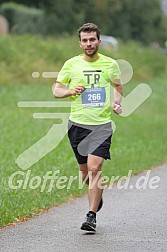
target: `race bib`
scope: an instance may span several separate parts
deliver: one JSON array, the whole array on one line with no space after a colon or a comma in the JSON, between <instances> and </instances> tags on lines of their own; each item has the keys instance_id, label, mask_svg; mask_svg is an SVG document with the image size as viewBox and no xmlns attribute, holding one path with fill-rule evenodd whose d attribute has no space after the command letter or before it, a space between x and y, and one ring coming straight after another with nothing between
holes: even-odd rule
<instances>
[{"instance_id":1,"label":"race bib","mask_svg":"<svg viewBox=\"0 0 167 252\"><path fill-rule=\"evenodd\" d=\"M106 92L104 87L100 87L96 88L87 88L82 94L82 103L83 107L103 107L105 103L106 99Z\"/></svg>"}]
</instances>

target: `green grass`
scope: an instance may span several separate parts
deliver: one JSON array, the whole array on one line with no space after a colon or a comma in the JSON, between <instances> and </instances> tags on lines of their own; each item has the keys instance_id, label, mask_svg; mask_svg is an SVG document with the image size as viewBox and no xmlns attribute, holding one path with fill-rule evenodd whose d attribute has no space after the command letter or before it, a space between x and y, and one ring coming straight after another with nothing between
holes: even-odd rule
<instances>
[{"instance_id":1,"label":"green grass","mask_svg":"<svg viewBox=\"0 0 167 252\"><path fill-rule=\"evenodd\" d=\"M73 56L81 53L77 37L62 37L57 39L48 37L44 38L27 35L22 36L0 36L0 84L13 83L36 84L37 81L31 77L31 73L35 71L40 73L47 71L59 71L64 61ZM166 55L150 47L145 47L135 42L131 41L125 44L121 41L119 41L119 51L105 50L101 47L100 51L105 54L116 59L123 59L129 62L132 66L135 72L133 79L135 81L144 81L152 79L159 76L165 72L167 72L167 63ZM42 77L38 79L41 83L48 83Z\"/></svg>"},{"instance_id":2,"label":"green grass","mask_svg":"<svg viewBox=\"0 0 167 252\"><path fill-rule=\"evenodd\" d=\"M4 48L0 51L1 57L0 65L4 66L0 80L1 119L0 117L1 133L0 164L0 226L26 218L46 209L59 204L70 199L81 195L86 192L86 186L81 190L78 189L78 181L73 182L72 186L69 191L65 188L61 190L56 188L55 183L51 192L47 192L49 186L49 182L46 186L45 190L41 192L41 186L33 190L29 187L29 181L35 176L44 177L47 171L51 171L60 170L60 175L69 177L78 175L78 168L66 135L59 146L30 168L31 172L26 189L23 189L23 185L17 190L11 189L8 184L9 178L14 172L18 171L27 172L18 167L15 162L16 158L25 150L45 135L54 123L54 119L32 119L33 112L55 112L56 108L21 108L17 107L17 102L26 100L33 101L54 101L51 90L54 80L44 80L40 79L32 80L29 74L33 71L51 71L55 68L59 68L66 55L62 43L60 50L63 57L56 61L56 56L52 56L54 48L60 44L52 41L52 39L38 40L39 45L37 46L33 37L13 37L0 38L2 45L2 39L9 47L9 51ZM117 126L113 139L111 149L112 161L105 161L104 165L103 174L110 176L118 176L127 175L128 170L133 170L134 174L150 168L166 161L166 155L167 145L166 141L167 133L166 129L167 121L166 113L167 101L166 96L167 90L165 70L165 57L157 52L150 52L151 49L142 49L147 53L147 57L153 57L152 54L162 59L161 68L156 66L157 71L153 79L152 67L146 64L148 60L145 57L145 67L150 69L149 74L146 79L142 79L143 73L140 76L140 66L134 73L135 81L125 85L124 95L128 94L135 86L141 82L147 82L151 87L153 92L151 96L130 116L126 118L120 117L113 114L113 119ZM123 55L126 60L134 61L134 64L138 65L138 57L135 62L134 48L126 48L122 45L119 53ZM26 176L18 175L14 182L17 186L17 180L25 180ZM17 55L16 51L16 46L19 42L20 47ZM21 61L25 57L25 62L22 67ZM117 51L114 56L120 58ZM29 50L33 51L32 56ZM28 41L24 45L23 41ZM38 62L43 62L42 66ZM73 50L71 54L75 55ZM33 67L30 62L33 61ZM37 47L38 51L34 52ZM66 49L69 50L70 46Z\"/></svg>"},{"instance_id":3,"label":"green grass","mask_svg":"<svg viewBox=\"0 0 167 252\"><path fill-rule=\"evenodd\" d=\"M18 108L16 105L19 100L32 100L38 92L38 100L53 100L50 90L51 86L37 84L36 86L20 85L11 85L1 86L1 109L2 113L1 124L1 162L0 179L1 205L0 209L1 215L1 225L13 222L36 213L43 209L53 206L84 193L86 189L80 190L77 189L77 182L74 183L70 190L64 189L59 191L55 186L51 192L47 192L49 184L43 192L40 192L40 187L35 190L31 190L28 186L24 191L22 188L15 190L10 189L8 185L8 181L11 174L17 171L23 171L14 163L17 156L47 133L47 132L53 124L55 120L36 120L32 118L32 113L37 112L45 112L43 111L53 112L55 108L46 109L38 108ZM162 88L165 95L167 90L165 78L161 78L149 83L153 90L153 95L132 115L126 118L120 118L114 115L113 118L117 125L117 129L114 135L111 150L112 160L104 163L104 175L113 176L119 176L126 175L131 168L135 174L136 173L166 161L166 151L167 147L166 138L166 129L167 119L165 116L166 101L163 95L159 100ZM58 147L30 168L31 172L30 178L34 176L44 176L47 171L51 171L60 170L60 175L73 176L78 176L78 169L66 136ZM17 179L21 179L25 180L25 176L17 176ZM161 90L159 87L161 84Z\"/></svg>"}]
</instances>

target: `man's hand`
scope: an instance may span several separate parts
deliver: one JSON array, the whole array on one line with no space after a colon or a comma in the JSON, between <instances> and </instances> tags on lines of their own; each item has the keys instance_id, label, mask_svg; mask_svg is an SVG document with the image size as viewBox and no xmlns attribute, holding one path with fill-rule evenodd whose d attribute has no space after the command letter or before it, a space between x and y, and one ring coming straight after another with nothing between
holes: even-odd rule
<instances>
[{"instance_id":1,"label":"man's hand","mask_svg":"<svg viewBox=\"0 0 167 252\"><path fill-rule=\"evenodd\" d=\"M69 97L73 95L80 95L85 89L84 85L82 84L78 84L78 85L75 89L71 89L69 90L62 84L58 82L57 82L54 88L53 93L54 97L57 98L64 98Z\"/></svg>"},{"instance_id":2,"label":"man's hand","mask_svg":"<svg viewBox=\"0 0 167 252\"><path fill-rule=\"evenodd\" d=\"M118 114L118 115L122 113L122 108L121 104L113 103L112 104L112 108L114 113Z\"/></svg>"},{"instance_id":3,"label":"man's hand","mask_svg":"<svg viewBox=\"0 0 167 252\"><path fill-rule=\"evenodd\" d=\"M85 88L83 84L79 84L75 89L71 89L68 91L70 95L80 95L83 91L84 93Z\"/></svg>"}]
</instances>

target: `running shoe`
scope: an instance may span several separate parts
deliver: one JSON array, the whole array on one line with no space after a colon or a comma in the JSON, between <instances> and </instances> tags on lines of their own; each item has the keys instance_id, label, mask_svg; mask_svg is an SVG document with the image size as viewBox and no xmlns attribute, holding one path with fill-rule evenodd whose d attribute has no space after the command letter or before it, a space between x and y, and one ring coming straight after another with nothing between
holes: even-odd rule
<instances>
[{"instance_id":1,"label":"running shoe","mask_svg":"<svg viewBox=\"0 0 167 252\"><path fill-rule=\"evenodd\" d=\"M82 224L81 229L82 230L88 231L92 231L95 232L96 230L96 219L92 213L88 213L86 216L86 221Z\"/></svg>"}]
</instances>

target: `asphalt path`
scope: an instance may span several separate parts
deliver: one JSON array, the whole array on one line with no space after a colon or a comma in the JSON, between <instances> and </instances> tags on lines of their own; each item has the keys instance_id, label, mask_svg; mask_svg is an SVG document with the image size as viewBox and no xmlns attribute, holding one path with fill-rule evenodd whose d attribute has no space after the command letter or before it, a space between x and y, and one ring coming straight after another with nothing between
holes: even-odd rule
<instances>
[{"instance_id":1,"label":"asphalt path","mask_svg":"<svg viewBox=\"0 0 167 252\"><path fill-rule=\"evenodd\" d=\"M148 251L152 252L167 251L167 166L166 164L156 168L153 168L149 174L145 172L131 178L130 183L131 187L127 189L120 189L121 184L123 186L125 181L120 184L115 184L112 189L105 189L104 194L104 206L97 215L97 230L95 234L89 234L79 229L85 218L85 215L88 209L88 204L87 195L53 208L46 212L28 220L28 221L19 223L15 226L6 227L0 230L0 252L18 252L22 251L29 252L45 251L64 252L68 251L73 252L90 252L116 251L123 252L144 252ZM145 185L146 189L138 188ZM152 189L150 187L151 185L158 188Z\"/></svg>"}]
</instances>

